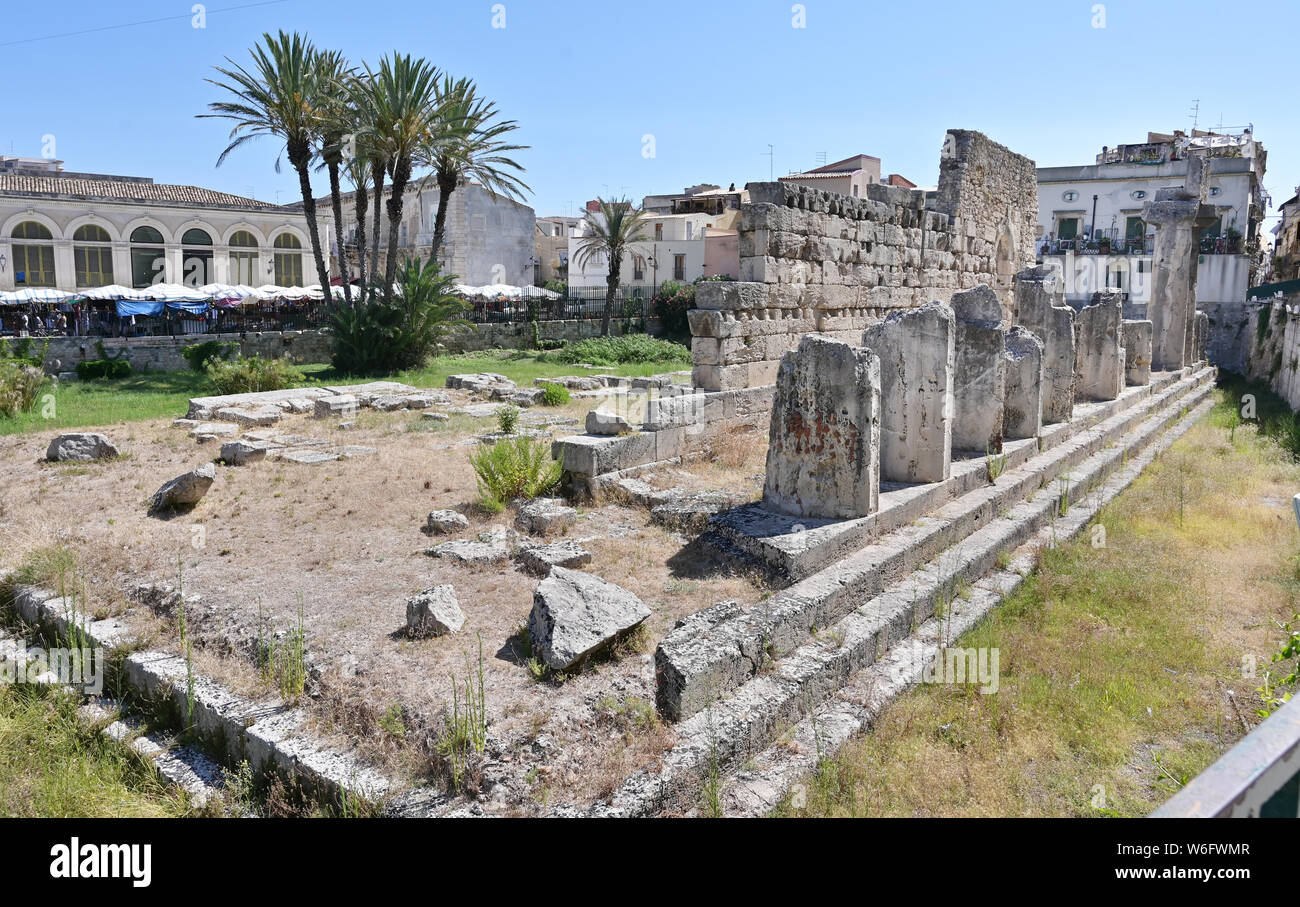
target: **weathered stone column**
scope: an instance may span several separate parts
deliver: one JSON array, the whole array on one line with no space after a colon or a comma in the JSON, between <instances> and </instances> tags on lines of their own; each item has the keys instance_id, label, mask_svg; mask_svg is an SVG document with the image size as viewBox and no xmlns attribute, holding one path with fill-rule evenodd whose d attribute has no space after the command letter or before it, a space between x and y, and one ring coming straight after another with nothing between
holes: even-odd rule
<instances>
[{"instance_id":1,"label":"weathered stone column","mask_svg":"<svg viewBox=\"0 0 1300 907\"><path fill-rule=\"evenodd\" d=\"M1042 423L1070 421L1075 395L1075 353L1074 312L1064 301L1063 287L1052 268L1036 267L1019 272L1015 279L1016 322L1036 335L1044 344L1043 361L1044 387L1042 395Z\"/></svg>"},{"instance_id":2,"label":"weathered stone column","mask_svg":"<svg viewBox=\"0 0 1300 907\"><path fill-rule=\"evenodd\" d=\"M1187 156L1187 172L1183 188L1157 189L1155 200L1144 205L1142 216L1145 222L1157 228L1153 258L1154 270L1151 299L1147 311L1153 326L1152 368L1161 371L1170 371L1182 368L1188 356L1190 334L1193 328L1198 252L1196 222L1205 196L1208 159L1205 154L1193 152Z\"/></svg>"},{"instance_id":3,"label":"weathered stone column","mask_svg":"<svg viewBox=\"0 0 1300 907\"><path fill-rule=\"evenodd\" d=\"M1191 348L1187 360L1189 365L1195 363L1205 361L1207 357L1207 350L1210 327L1208 313L1197 311L1194 316Z\"/></svg>"},{"instance_id":4,"label":"weathered stone column","mask_svg":"<svg viewBox=\"0 0 1300 907\"><path fill-rule=\"evenodd\" d=\"M1017 325L1010 328L1006 335L1004 400L1003 411L1003 436L1009 440L1037 437L1041 428L1042 420L1043 396L1045 389L1043 358L1044 344L1035 334L1023 327Z\"/></svg>"},{"instance_id":5,"label":"weathered stone column","mask_svg":"<svg viewBox=\"0 0 1300 907\"><path fill-rule=\"evenodd\" d=\"M935 482L949 479L951 468L955 320L952 309L935 301L920 307L891 313L886 319L869 326L863 333L863 345L880 356L881 384L880 478L884 481L911 482Z\"/></svg>"},{"instance_id":6,"label":"weathered stone column","mask_svg":"<svg viewBox=\"0 0 1300 907\"><path fill-rule=\"evenodd\" d=\"M1122 324L1122 339L1125 352L1125 380L1127 385L1145 385L1150 384L1152 340L1152 323L1148 320L1125 320Z\"/></svg>"},{"instance_id":7,"label":"weathered stone column","mask_svg":"<svg viewBox=\"0 0 1300 907\"><path fill-rule=\"evenodd\" d=\"M880 431L880 359L872 351L813 334L803 336L797 349L785 353L779 367L772 413L763 504L767 509L795 516L837 519L858 518L874 512L878 507Z\"/></svg>"},{"instance_id":8,"label":"weathered stone column","mask_svg":"<svg viewBox=\"0 0 1300 907\"><path fill-rule=\"evenodd\" d=\"M954 406L952 444L953 449L1000 452L1003 433L1003 400L1004 396L1006 336L1001 323L1002 309L998 295L986 284L954 294L950 302L955 318L955 341Z\"/></svg>"},{"instance_id":9,"label":"weathered stone column","mask_svg":"<svg viewBox=\"0 0 1300 907\"><path fill-rule=\"evenodd\" d=\"M1077 316L1076 359L1076 397L1096 400L1114 400L1121 394L1125 385L1125 352L1122 346L1122 296L1118 289L1106 289L1093 294L1092 303L1081 309Z\"/></svg>"}]
</instances>

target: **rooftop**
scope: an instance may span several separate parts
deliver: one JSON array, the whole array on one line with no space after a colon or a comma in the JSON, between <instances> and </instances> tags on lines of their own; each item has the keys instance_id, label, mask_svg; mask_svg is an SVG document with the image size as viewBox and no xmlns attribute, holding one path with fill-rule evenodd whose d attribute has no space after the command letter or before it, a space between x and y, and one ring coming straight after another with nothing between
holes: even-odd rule
<instances>
[{"instance_id":1,"label":"rooftop","mask_svg":"<svg viewBox=\"0 0 1300 907\"><path fill-rule=\"evenodd\" d=\"M0 196L31 196L125 202L145 202L168 205L254 209L279 209L278 205L194 186L158 184L147 178L122 178L88 174L38 174L0 171Z\"/></svg>"}]
</instances>

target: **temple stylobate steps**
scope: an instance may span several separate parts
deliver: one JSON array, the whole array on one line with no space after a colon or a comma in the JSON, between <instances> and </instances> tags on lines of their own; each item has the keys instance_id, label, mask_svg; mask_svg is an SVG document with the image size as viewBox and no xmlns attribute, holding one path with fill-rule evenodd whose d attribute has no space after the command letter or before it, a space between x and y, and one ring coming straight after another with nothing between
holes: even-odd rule
<instances>
[{"instance_id":1,"label":"temple stylobate steps","mask_svg":"<svg viewBox=\"0 0 1300 907\"><path fill-rule=\"evenodd\" d=\"M737 813L762 811L802 769L797 762L787 765L769 748L781 735L809 732L805 722L811 710L822 710L837 740L847 739L882 702L862 697L856 713L846 703L868 669L901 670L936 640L935 608L947 612L947 629L958 632L1013 589L1027 569L1032 549L1080 530L1097 508L1133 480L1156 450L1186 430L1209 406L1214 370L1202 367L1159 377L1154 393L1136 394L1103 409L1089 427L1011 467L992 485L983 484L746 611L729 603L695 614L666 637L657 657L662 710L671 717L677 708L677 742L657 772L633 775L597 814L646 814L690 810L709 773L735 774L728 789ZM953 590L970 585L970 599L958 604ZM871 688L892 689L877 678ZM1071 503L1062 514L1062 498ZM1068 485L1055 477L1068 474Z\"/></svg>"}]
</instances>

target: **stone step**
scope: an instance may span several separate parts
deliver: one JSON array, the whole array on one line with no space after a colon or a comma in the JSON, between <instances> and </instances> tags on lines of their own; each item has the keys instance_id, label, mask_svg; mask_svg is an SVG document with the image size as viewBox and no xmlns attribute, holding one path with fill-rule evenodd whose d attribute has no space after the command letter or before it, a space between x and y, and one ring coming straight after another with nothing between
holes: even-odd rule
<instances>
[{"instance_id":1,"label":"stone step","mask_svg":"<svg viewBox=\"0 0 1300 907\"><path fill-rule=\"evenodd\" d=\"M815 627L827 627L917 567L991 523L1003 512L1013 512L1020 502L1054 482L1156 412L1165 412L1186 396L1206 389L1214 377L1214 369L1203 369L1144 397L1044 452L1030 456L1001 475L996 484L982 483L924 515L909 509L907 523L749 609L710 609L668 632L656 653L657 697L660 710L672 720L683 720L757 674L766 660L787 653L804 642Z\"/></svg>"},{"instance_id":2,"label":"stone step","mask_svg":"<svg viewBox=\"0 0 1300 907\"><path fill-rule=\"evenodd\" d=\"M877 512L857 519L831 521L781 515L754 504L723 513L712 519L705 543L725 540L728 550L741 550L779 576L797 582L874 540L909 524L947 501L987 485L988 465L984 455L967 452L965 457L953 460L950 480L920 484L882 483ZM1004 473L1123 412L1147 403L1193 373L1189 370L1153 374L1150 385L1128 387L1117 400L1077 404L1071 421L1045 425L1037 438L1004 441Z\"/></svg>"},{"instance_id":3,"label":"stone step","mask_svg":"<svg viewBox=\"0 0 1300 907\"><path fill-rule=\"evenodd\" d=\"M1020 581L1021 573L996 568L999 552L1013 552L1037 536L1040 541L1079 532L1097 508L1133 480L1161 444L1168 444L1209 410L1212 385L1197 382L1118 440L1118 444L1098 450L1076 467L1068 495L1071 505L1065 515L1059 515L1059 492L1054 486L1041 488L1005 515L971 533L958 548L948 549L835 622L827 622L818 638L797 647L779 660L761 662L763 668L730 693L677 725L677 742L654 775L642 771L628 779L610 801L593 810L599 815L639 815L690 809L707 775L730 771L759 754L868 667L877 662L934 618L937 603L986 611ZM968 603L960 604L954 592L967 583L973 584ZM1027 574L1030 565L1023 552L1012 566Z\"/></svg>"}]
</instances>

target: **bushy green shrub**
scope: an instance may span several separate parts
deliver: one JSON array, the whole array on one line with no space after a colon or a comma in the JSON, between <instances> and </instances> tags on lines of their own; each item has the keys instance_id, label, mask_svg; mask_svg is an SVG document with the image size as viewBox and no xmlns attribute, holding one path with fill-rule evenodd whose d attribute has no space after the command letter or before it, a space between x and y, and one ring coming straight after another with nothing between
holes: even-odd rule
<instances>
[{"instance_id":1,"label":"bushy green shrub","mask_svg":"<svg viewBox=\"0 0 1300 907\"><path fill-rule=\"evenodd\" d=\"M514 434L518 427L519 417L519 410L515 407L511 405L506 405L499 410L497 415L498 427L499 431L504 434Z\"/></svg>"},{"instance_id":2,"label":"bushy green shrub","mask_svg":"<svg viewBox=\"0 0 1300 907\"><path fill-rule=\"evenodd\" d=\"M553 355L557 361L572 363L580 362L601 365L612 365L634 363L687 363L691 361L690 349L682 344L649 336L645 334L632 334L615 337L591 337L570 344Z\"/></svg>"},{"instance_id":3,"label":"bushy green shrub","mask_svg":"<svg viewBox=\"0 0 1300 907\"><path fill-rule=\"evenodd\" d=\"M695 286L674 281L668 281L661 285L652 300L654 314L659 318L662 331L669 338L685 339L691 335L686 313L694 307L695 293Z\"/></svg>"},{"instance_id":4,"label":"bushy green shrub","mask_svg":"<svg viewBox=\"0 0 1300 907\"><path fill-rule=\"evenodd\" d=\"M211 359L231 359L238 350L238 344L231 341L209 340L183 348L181 352L193 371L203 372L207 361Z\"/></svg>"},{"instance_id":5,"label":"bushy green shrub","mask_svg":"<svg viewBox=\"0 0 1300 907\"><path fill-rule=\"evenodd\" d=\"M39 390L46 378L41 370L23 361L14 359L0 359L0 416L8 417L30 410L34 404Z\"/></svg>"},{"instance_id":6,"label":"bushy green shrub","mask_svg":"<svg viewBox=\"0 0 1300 907\"><path fill-rule=\"evenodd\" d=\"M219 394L247 393L282 389L294 386L306 380L304 374L285 359L265 359L255 356L246 358L240 357L231 360L209 359L203 368Z\"/></svg>"},{"instance_id":7,"label":"bushy green shrub","mask_svg":"<svg viewBox=\"0 0 1300 907\"><path fill-rule=\"evenodd\" d=\"M49 340L42 341L40 349L35 349L33 338L19 338L12 349L7 338L0 338L0 359L16 361L20 364L30 365L38 369L42 368L45 355L49 346Z\"/></svg>"},{"instance_id":8,"label":"bushy green shrub","mask_svg":"<svg viewBox=\"0 0 1300 907\"><path fill-rule=\"evenodd\" d=\"M551 278L544 282L543 287L546 290L559 293L564 296L567 296L568 290L568 286L565 282L555 278Z\"/></svg>"},{"instance_id":9,"label":"bushy green shrub","mask_svg":"<svg viewBox=\"0 0 1300 907\"><path fill-rule=\"evenodd\" d=\"M477 478L481 504L487 509L498 511L508 502L517 498L534 498L549 492L559 483L562 465L550 457L549 442L520 436L516 438L500 440L470 456L470 460Z\"/></svg>"},{"instance_id":10,"label":"bushy green shrub","mask_svg":"<svg viewBox=\"0 0 1300 907\"><path fill-rule=\"evenodd\" d=\"M86 380L103 379L112 379L128 377L133 373L130 363L125 358L113 359L85 360L77 363L76 370L79 377Z\"/></svg>"},{"instance_id":11,"label":"bushy green shrub","mask_svg":"<svg viewBox=\"0 0 1300 907\"><path fill-rule=\"evenodd\" d=\"M438 264L431 258L422 264L418 259L407 259L398 277L401 294L386 299L378 290L369 294L366 299L350 304L336 302L329 316L333 339L332 365L341 372L358 375L385 374L422 366L443 336L464 323L462 317L467 303L454 293L455 275L440 275Z\"/></svg>"},{"instance_id":12,"label":"bushy green shrub","mask_svg":"<svg viewBox=\"0 0 1300 907\"><path fill-rule=\"evenodd\" d=\"M562 385L549 383L543 385L541 400L541 404L545 406L559 406L569 403L571 398L569 390Z\"/></svg>"}]
</instances>

